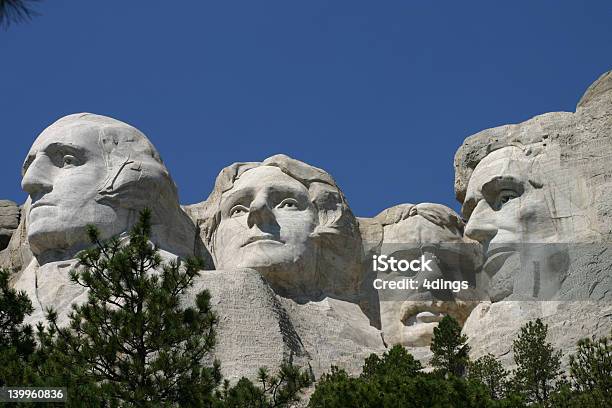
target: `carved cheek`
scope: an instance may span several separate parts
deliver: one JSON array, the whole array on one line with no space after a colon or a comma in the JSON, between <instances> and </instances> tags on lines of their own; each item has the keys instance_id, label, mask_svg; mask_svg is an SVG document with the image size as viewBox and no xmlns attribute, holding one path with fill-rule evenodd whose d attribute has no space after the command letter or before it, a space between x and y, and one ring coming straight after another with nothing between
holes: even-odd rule
<instances>
[{"instance_id":1,"label":"carved cheek","mask_svg":"<svg viewBox=\"0 0 612 408\"><path fill-rule=\"evenodd\" d=\"M554 228L552 224L552 220L550 211L547 206L544 197L537 197L535 194L527 200L522 200L519 213L519 220L524 236L529 239L537 241L554 234Z\"/></svg>"}]
</instances>

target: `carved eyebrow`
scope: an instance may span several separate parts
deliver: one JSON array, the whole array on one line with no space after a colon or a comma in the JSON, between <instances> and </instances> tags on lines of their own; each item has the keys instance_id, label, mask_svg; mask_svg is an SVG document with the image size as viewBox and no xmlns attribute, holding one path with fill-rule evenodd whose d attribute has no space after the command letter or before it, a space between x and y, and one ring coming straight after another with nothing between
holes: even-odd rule
<instances>
[{"instance_id":1,"label":"carved eyebrow","mask_svg":"<svg viewBox=\"0 0 612 408\"><path fill-rule=\"evenodd\" d=\"M252 195L252 190L249 188L243 189L245 188L237 190L236 190L225 193L223 193L221 200L222 204L230 202L230 203L235 204L236 201L240 201L243 197Z\"/></svg>"},{"instance_id":2,"label":"carved eyebrow","mask_svg":"<svg viewBox=\"0 0 612 408\"><path fill-rule=\"evenodd\" d=\"M84 149L80 147L72 144L70 144L59 142L53 142L48 145L44 150L47 151L53 151L64 150L75 153L81 153Z\"/></svg>"},{"instance_id":3,"label":"carved eyebrow","mask_svg":"<svg viewBox=\"0 0 612 408\"><path fill-rule=\"evenodd\" d=\"M462 214L465 219L469 219L473 211L479 202L483 199L487 200L487 202L491 202L500 191L506 189L511 189L516 191L519 195L523 195L524 189L523 182L515 176L509 175L497 175L491 177L488 181L483 184L480 189L480 194L476 193L467 197L462 206Z\"/></svg>"},{"instance_id":4,"label":"carved eyebrow","mask_svg":"<svg viewBox=\"0 0 612 408\"><path fill-rule=\"evenodd\" d=\"M22 167L22 177L26 173L29 167L35 159L38 153L42 151L46 153L54 153L58 151L64 150L76 155L83 155L83 150L81 147L61 142L52 142L46 146L42 149L36 152L28 154L24 163Z\"/></svg>"},{"instance_id":5,"label":"carved eyebrow","mask_svg":"<svg viewBox=\"0 0 612 408\"><path fill-rule=\"evenodd\" d=\"M496 176L492 178L487 182L482 185L481 190L482 194L486 199L490 199L495 195L501 190L506 189L511 189L516 190L519 195L523 193L524 191L523 183L517 178L508 174L503 176Z\"/></svg>"}]
</instances>

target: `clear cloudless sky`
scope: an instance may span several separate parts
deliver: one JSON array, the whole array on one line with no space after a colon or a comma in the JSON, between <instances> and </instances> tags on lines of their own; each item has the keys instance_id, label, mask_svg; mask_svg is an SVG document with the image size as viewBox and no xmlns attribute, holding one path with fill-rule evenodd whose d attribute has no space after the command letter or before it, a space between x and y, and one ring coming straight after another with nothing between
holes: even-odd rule
<instances>
[{"instance_id":1,"label":"clear cloudless sky","mask_svg":"<svg viewBox=\"0 0 612 408\"><path fill-rule=\"evenodd\" d=\"M588 85L612 66L612 0L595 1L527 0L508 1L453 1L259 0L255 1L47 0L35 6L41 14L30 22L0 30L0 197L21 202L27 197L20 189L20 167L32 142L45 127L63 115L83 111L112 116L136 126L148 136L160 152L179 189L182 204L205 200L220 169L236 161L258 161L281 152L324 169L334 176L358 216L372 216L387 207L404 202L438 202L458 208L453 191L453 155L466 136L489 127L519 122L546 111L572 111Z\"/></svg>"}]
</instances>

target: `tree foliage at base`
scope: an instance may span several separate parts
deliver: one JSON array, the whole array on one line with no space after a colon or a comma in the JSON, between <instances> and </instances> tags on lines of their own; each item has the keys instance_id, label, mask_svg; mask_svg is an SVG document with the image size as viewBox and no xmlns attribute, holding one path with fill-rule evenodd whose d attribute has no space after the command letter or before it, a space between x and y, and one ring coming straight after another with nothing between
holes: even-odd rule
<instances>
[{"instance_id":1,"label":"tree foliage at base","mask_svg":"<svg viewBox=\"0 0 612 408\"><path fill-rule=\"evenodd\" d=\"M506 394L508 386L508 371L504 369L503 365L491 354L487 354L473 362L470 362L468 367L468 380L478 382L485 386L488 391L491 398L495 400L499 400L504 398Z\"/></svg>"},{"instance_id":2,"label":"tree foliage at base","mask_svg":"<svg viewBox=\"0 0 612 408\"><path fill-rule=\"evenodd\" d=\"M35 342L31 326L22 324L25 317L32 313L33 309L31 301L24 292L19 292L9 287L9 272L5 270L0 270L0 386L10 385L23 382L26 375L27 362L35 350Z\"/></svg>"},{"instance_id":3,"label":"tree foliage at base","mask_svg":"<svg viewBox=\"0 0 612 408\"><path fill-rule=\"evenodd\" d=\"M576 353L570 356L570 373L572 381L572 385L575 392L574 398L582 401L582 405L586 407L595 407L599 403L602 407L606 403L612 404L612 333L608 336L595 341L588 338L580 340L577 345L578 347Z\"/></svg>"},{"instance_id":4,"label":"tree foliage at base","mask_svg":"<svg viewBox=\"0 0 612 408\"><path fill-rule=\"evenodd\" d=\"M551 344L546 341L548 328L539 318L534 321L531 321L521 328L517 338L513 343L514 360L517 365L513 380L515 389L523 395L527 402L544 404L548 400L555 386L555 380L561 375L561 351L555 351Z\"/></svg>"},{"instance_id":5,"label":"tree foliage at base","mask_svg":"<svg viewBox=\"0 0 612 408\"><path fill-rule=\"evenodd\" d=\"M212 350L215 340L214 328L217 319L210 307L209 293L205 291L197 294L194 307L181 308L180 297L192 284L202 266L202 260L190 259L185 262L174 261L164 265L157 250L149 240L151 229L151 212L144 209L126 244L115 238L103 243L99 241L97 231L91 226L89 233L94 247L79 254L78 258L82 268L71 272L71 281L88 289L88 301L82 305L73 305L69 327L58 327L56 312L48 312L48 329L39 326L41 372L57 384L94 384L76 389L78 400L101 396L107 405L142 406L162 406L174 404L193 406L206 406L213 398L214 391L221 381L219 365L203 366L201 360Z\"/></svg>"},{"instance_id":6,"label":"tree foliage at base","mask_svg":"<svg viewBox=\"0 0 612 408\"><path fill-rule=\"evenodd\" d=\"M351 377L343 370L333 366L330 374L325 374L318 383L315 391L311 398L309 406L314 408L387 407L466 407L488 407L492 403L485 388L479 384L474 384L453 375L445 377L437 373L423 373L421 364L400 345L396 345L381 357L374 354L367 358L360 377Z\"/></svg>"},{"instance_id":7,"label":"tree foliage at base","mask_svg":"<svg viewBox=\"0 0 612 408\"><path fill-rule=\"evenodd\" d=\"M547 328L541 321L537 320L524 325L515 343L515 357L519 366L512 376L493 355L486 355L473 362L467 358L458 360L469 365L466 379L453 374L452 365L448 364L456 355L448 350L460 350L467 339L460 332L452 322L438 332L438 344L443 355L452 357L439 360L446 363L432 373L424 373L420 364L402 346L396 345L381 357L373 354L365 360L362 374L358 377L351 377L346 371L335 367L318 382L309 406L313 408L436 407L522 408L608 408L612 399L610 392L610 382L612 378L610 339L606 338L597 341L581 340L578 344L578 352L570 358L571 372L571 381L565 381L559 374L560 355L546 340Z\"/></svg>"},{"instance_id":8,"label":"tree foliage at base","mask_svg":"<svg viewBox=\"0 0 612 408\"><path fill-rule=\"evenodd\" d=\"M447 314L433 331L433 336L430 348L433 354L431 365L442 374L451 374L457 376L463 376L469 360L468 355L470 347L467 343L467 336L461 334L461 327L456 319Z\"/></svg>"},{"instance_id":9,"label":"tree foliage at base","mask_svg":"<svg viewBox=\"0 0 612 408\"><path fill-rule=\"evenodd\" d=\"M308 372L300 370L298 367L294 366L291 360L282 364L279 370L278 374L271 376L266 368L261 368L258 375L257 385L245 378L240 379L235 386L229 388L229 382L225 381L223 393L221 397L226 408L240 408L244 407L255 408L263 408L286 407L300 400L299 396L301 391L312 383L311 377Z\"/></svg>"}]
</instances>

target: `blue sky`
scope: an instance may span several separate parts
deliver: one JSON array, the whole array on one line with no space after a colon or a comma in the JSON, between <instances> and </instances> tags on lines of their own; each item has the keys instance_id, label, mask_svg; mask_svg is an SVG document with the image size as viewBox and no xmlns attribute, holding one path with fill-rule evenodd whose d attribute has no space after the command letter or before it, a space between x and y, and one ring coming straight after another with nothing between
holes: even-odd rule
<instances>
[{"instance_id":1,"label":"blue sky","mask_svg":"<svg viewBox=\"0 0 612 408\"><path fill-rule=\"evenodd\" d=\"M33 140L49 123L66 114L87 111L116 117L141 129L157 147L179 187L182 204L198 202L206 198L220 169L236 161L257 161L282 152L329 171L337 179L356 215L369 216L401 202L438 202L458 208L453 191L453 155L464 138L480 130L503 124L520 122L540 113L563 110L572 111L587 86L612 65L612 1L383 1L190 1L180 2L135 0L79 1L55 0L41 2L37 7L41 14L28 24L15 25L0 33L0 111L1 181L0 197L22 202L26 197L20 188L20 166Z\"/></svg>"}]
</instances>

